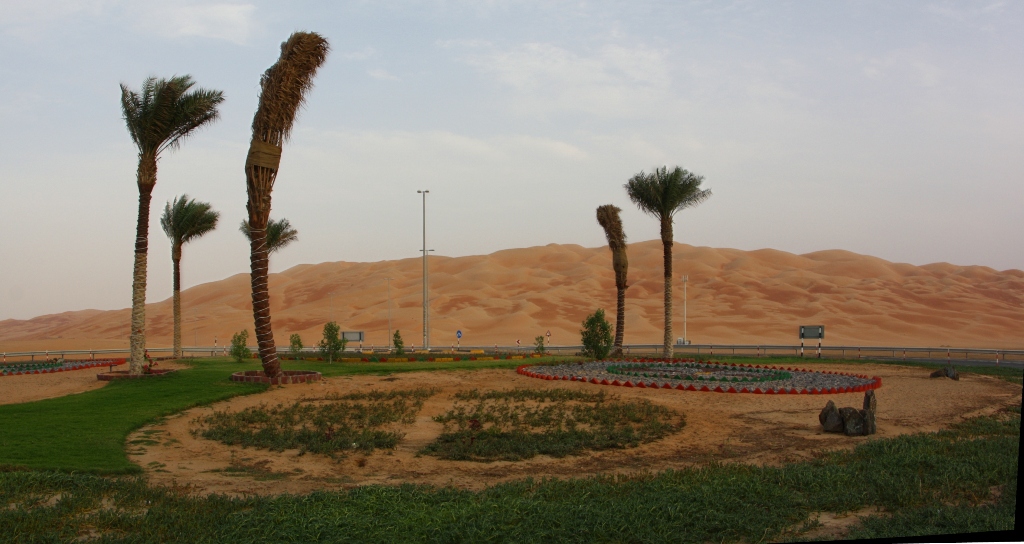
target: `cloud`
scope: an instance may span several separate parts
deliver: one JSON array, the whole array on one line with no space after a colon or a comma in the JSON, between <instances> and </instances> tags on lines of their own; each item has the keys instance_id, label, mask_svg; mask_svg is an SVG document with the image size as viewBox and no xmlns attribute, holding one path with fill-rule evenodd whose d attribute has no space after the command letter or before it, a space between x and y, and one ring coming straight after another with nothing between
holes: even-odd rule
<instances>
[{"instance_id":1,"label":"cloud","mask_svg":"<svg viewBox=\"0 0 1024 544\"><path fill-rule=\"evenodd\" d=\"M917 49L901 49L892 51L880 57L871 58L864 62L862 70L863 75L871 80L894 79L906 79L921 87L935 87L943 80L943 71L929 59L929 52L919 48Z\"/></svg>"},{"instance_id":2,"label":"cloud","mask_svg":"<svg viewBox=\"0 0 1024 544\"><path fill-rule=\"evenodd\" d=\"M467 47L466 62L513 92L520 108L531 112L576 111L599 116L626 117L653 111L670 99L671 70L667 51L641 45L627 46L612 44L605 45L588 54L582 54L548 43L527 43L504 49L475 43Z\"/></svg>"},{"instance_id":3,"label":"cloud","mask_svg":"<svg viewBox=\"0 0 1024 544\"><path fill-rule=\"evenodd\" d=\"M361 61L366 60L376 55L376 51L373 47L367 46L357 51L344 53L340 55L343 59L353 61Z\"/></svg>"},{"instance_id":4,"label":"cloud","mask_svg":"<svg viewBox=\"0 0 1024 544\"><path fill-rule=\"evenodd\" d=\"M245 44L253 31L256 8L253 4L216 3L188 5L180 3L155 3L147 4L137 12L136 26L139 30L156 33L162 36L171 38L195 36L222 40L237 44Z\"/></svg>"},{"instance_id":5,"label":"cloud","mask_svg":"<svg viewBox=\"0 0 1024 544\"><path fill-rule=\"evenodd\" d=\"M396 76L381 68L372 69L367 72L372 78L380 80L391 81L399 81L400 79Z\"/></svg>"}]
</instances>

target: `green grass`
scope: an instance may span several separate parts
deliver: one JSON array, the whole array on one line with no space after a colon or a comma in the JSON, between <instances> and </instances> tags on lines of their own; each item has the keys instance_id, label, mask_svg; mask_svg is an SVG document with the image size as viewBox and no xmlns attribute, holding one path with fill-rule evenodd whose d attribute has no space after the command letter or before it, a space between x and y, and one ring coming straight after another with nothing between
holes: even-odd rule
<instances>
[{"instance_id":1,"label":"green grass","mask_svg":"<svg viewBox=\"0 0 1024 544\"><path fill-rule=\"evenodd\" d=\"M366 486L344 491L268 497L189 496L180 488L151 487L138 477L106 478L93 475L46 472L0 472L0 525L8 542L70 541L82 535L103 536L107 542L735 542L753 543L805 539L796 529L807 524L815 512L843 513L876 506L883 511L852 531L846 538L891 538L1014 529L1020 432L1020 414L1007 411L996 416L970 420L943 432L867 441L852 451L835 452L816 460L777 468L718 464L684 470L563 480L523 480L498 485L479 492L424 486Z\"/></svg>"},{"instance_id":2,"label":"green grass","mask_svg":"<svg viewBox=\"0 0 1024 544\"><path fill-rule=\"evenodd\" d=\"M631 447L659 439L682 428L685 422L683 416L672 410L645 400L619 401L618 397L599 391L513 389L482 392L473 390L456 393L453 408L433 419L444 426L441 435L420 452L444 459L482 461L504 460L516 461L542 454L558 457L579 454L584 451Z\"/></svg>"},{"instance_id":3,"label":"green grass","mask_svg":"<svg viewBox=\"0 0 1024 544\"><path fill-rule=\"evenodd\" d=\"M263 404L235 412L219 411L196 420L192 433L230 445L237 445L281 451L288 449L299 449L299 455L309 452L333 456L348 450L358 450L368 454L375 449L393 449L404 435L401 431L381 429L397 423L411 424L427 398L436 393L434 389L419 388L410 390L374 391L329 396L322 398L304 398L289 405L281 404L270 406Z\"/></svg>"},{"instance_id":4,"label":"green grass","mask_svg":"<svg viewBox=\"0 0 1024 544\"><path fill-rule=\"evenodd\" d=\"M126 436L134 430L158 419L196 406L208 404L234 396L256 393L267 389L264 385L235 383L228 380L231 372L261 368L256 360L249 360L240 364L229 358L194 359L191 369L151 379L115 381L100 389L79 394L29 403L0 406L0 467L11 466L31 468L118 473L139 472L139 468L128 460L124 450ZM379 375L424 370L463 370L485 368L515 368L526 360L500 360L435 363L350 363L284 362L284 369L314 369L328 376L371 374ZM550 358L529 360L553 362ZM16 376L1 379L17 380Z\"/></svg>"},{"instance_id":5,"label":"green grass","mask_svg":"<svg viewBox=\"0 0 1024 544\"><path fill-rule=\"evenodd\" d=\"M266 390L264 385L234 383L228 380L231 367L223 362L202 362L189 369L158 377L136 380L116 380L98 390L35 402L0 406L0 466L18 466L39 469L52 469L111 473L140 471L137 466L129 462L124 448L127 435L147 423L198 405L206 404L231 397Z\"/></svg>"}]
</instances>

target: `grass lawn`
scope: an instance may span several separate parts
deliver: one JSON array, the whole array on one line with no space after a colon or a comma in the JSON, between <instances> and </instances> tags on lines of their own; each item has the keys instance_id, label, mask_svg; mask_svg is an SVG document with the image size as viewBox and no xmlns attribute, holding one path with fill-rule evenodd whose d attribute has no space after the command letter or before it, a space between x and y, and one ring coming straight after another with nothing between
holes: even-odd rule
<instances>
[{"instance_id":1,"label":"grass lawn","mask_svg":"<svg viewBox=\"0 0 1024 544\"><path fill-rule=\"evenodd\" d=\"M218 496L191 497L178 488L153 487L137 474L111 477L91 473L128 473L140 471L124 455L124 440L131 431L158 418L198 405L263 390L264 386L229 382L232 371L259 368L256 362L237 364L227 359L205 359L171 376L149 380L114 382L100 390L32 403L0 406L0 467L0 540L15 542L69 541L85 535L113 542L318 542L478 542L607 542L612 541L763 542L801 539L795 528L814 528L814 512L850 512L873 506L883 510L852 531L846 538L888 538L1014 529L1015 521L1020 429L1020 407L989 417L971 419L943 432L871 440L850 451L828 454L815 461L777 467L714 464L687 470L578 479L510 482L478 492L423 486L366 486L339 492L318 492L303 496L230 498ZM552 360L521 360L433 363L285 363L287 369L315 369L329 376L441 369L514 368L520 364ZM1021 371L973 367L961 369L1019 381ZM788 358L760 358L761 364L796 364L813 369L817 361ZM718 360L751 362L754 358L727 357ZM843 364L874 363L861 359Z\"/></svg>"}]
</instances>

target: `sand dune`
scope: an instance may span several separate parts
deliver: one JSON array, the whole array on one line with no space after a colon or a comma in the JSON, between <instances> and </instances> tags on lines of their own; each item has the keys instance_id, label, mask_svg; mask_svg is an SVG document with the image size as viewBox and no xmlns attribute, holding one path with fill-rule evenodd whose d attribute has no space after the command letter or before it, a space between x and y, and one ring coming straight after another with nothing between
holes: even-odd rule
<instances>
[{"instance_id":1,"label":"sand dune","mask_svg":"<svg viewBox=\"0 0 1024 544\"><path fill-rule=\"evenodd\" d=\"M825 324L828 344L1024 348L1024 271L937 263L917 267L835 249L800 255L769 249L747 251L677 245L673 254L676 279L674 336L682 337L682 273L688 274L688 334L694 343L794 343L798 324ZM581 320L596 308L604 308L613 322L615 307L614 279L609 248L554 245L499 251L489 255L453 258L431 257L431 343L436 346L455 344L455 330L463 330L462 345L532 344L532 338L551 330L553 344L578 344ZM331 315L346 330L365 330L367 344L385 345L388 327L387 277L392 277L392 327L401 330L407 344L422 345L422 264L420 258L368 263L336 262L297 266L269 278L273 321L277 344L286 346L290 334L299 333L307 345L315 343ZM0 350L126 347L129 309L110 311L86 310L0 322ZM226 343L234 331L253 329L248 274L241 274L183 291L184 345ZM660 241L631 244L626 326L626 343L660 343L663 321ZM147 306L148 345L169 346L172 328L170 299Z\"/></svg>"}]
</instances>

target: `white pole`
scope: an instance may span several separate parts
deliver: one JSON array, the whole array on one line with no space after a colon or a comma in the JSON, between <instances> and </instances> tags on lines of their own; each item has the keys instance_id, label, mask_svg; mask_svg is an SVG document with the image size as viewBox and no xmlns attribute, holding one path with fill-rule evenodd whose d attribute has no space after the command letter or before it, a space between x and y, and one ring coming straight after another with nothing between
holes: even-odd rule
<instances>
[{"instance_id":1,"label":"white pole","mask_svg":"<svg viewBox=\"0 0 1024 544\"><path fill-rule=\"evenodd\" d=\"M428 270L426 240L425 211L425 202L426 196L429 190L418 190L417 192L423 195L423 250L422 248L423 256L423 344L425 349L429 351L429 312L428 289Z\"/></svg>"},{"instance_id":2,"label":"white pole","mask_svg":"<svg viewBox=\"0 0 1024 544\"><path fill-rule=\"evenodd\" d=\"M389 327L388 340L388 351L390 354L393 339L391 315L391 303L390 286L390 282L393 278L384 278L387 282L388 304L388 323Z\"/></svg>"},{"instance_id":3,"label":"white pole","mask_svg":"<svg viewBox=\"0 0 1024 544\"><path fill-rule=\"evenodd\" d=\"M684 342L684 346L687 342L687 290L688 276L684 274L683 278L684 290L684 334L683 338Z\"/></svg>"}]
</instances>

